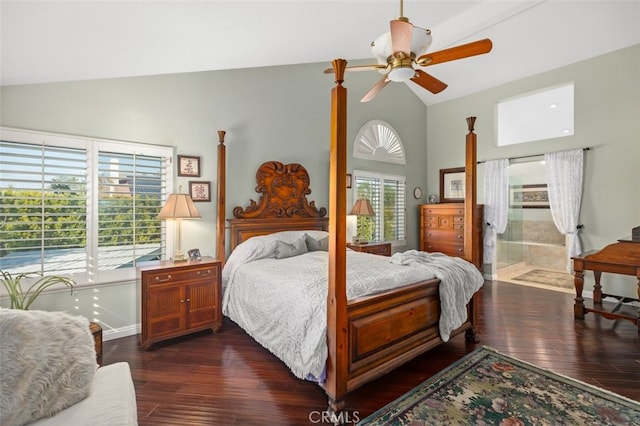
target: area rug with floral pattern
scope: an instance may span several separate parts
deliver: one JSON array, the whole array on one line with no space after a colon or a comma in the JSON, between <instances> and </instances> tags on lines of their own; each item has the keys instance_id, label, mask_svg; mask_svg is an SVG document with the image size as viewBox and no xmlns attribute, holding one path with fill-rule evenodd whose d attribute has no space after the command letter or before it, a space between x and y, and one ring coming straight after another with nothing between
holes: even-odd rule
<instances>
[{"instance_id":1,"label":"area rug with floral pattern","mask_svg":"<svg viewBox=\"0 0 640 426\"><path fill-rule=\"evenodd\" d=\"M484 346L469 354L404 395L362 420L358 425L586 425L640 425L640 403L613 393L500 353L491 348Z\"/></svg>"}]
</instances>

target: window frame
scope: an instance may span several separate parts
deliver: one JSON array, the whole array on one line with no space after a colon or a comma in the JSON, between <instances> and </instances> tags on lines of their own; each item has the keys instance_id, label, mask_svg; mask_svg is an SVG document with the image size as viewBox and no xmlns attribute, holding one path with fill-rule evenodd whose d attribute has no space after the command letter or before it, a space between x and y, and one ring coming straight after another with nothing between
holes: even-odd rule
<instances>
[{"instance_id":1,"label":"window frame","mask_svg":"<svg viewBox=\"0 0 640 426\"><path fill-rule=\"evenodd\" d=\"M0 127L0 136L2 141L44 146L72 148L86 151L87 160L86 185L87 206L86 211L86 269L84 273L64 274L75 280L78 287L110 283L129 282L136 279L136 266L106 270L100 270L98 262L91 259L98 259L98 242L99 226L98 211L100 200L100 168L99 159L100 153L116 153L134 156L155 157L164 159L164 166L160 166L161 176L161 205L163 205L172 189L174 182L173 166L174 148L166 146L61 134L5 127ZM166 258L167 247L172 247L174 239L173 227L167 227L163 220L160 226L160 258ZM47 258L39 260L40 271ZM41 247L46 247L44 246L41 239ZM50 274L57 274L53 270Z\"/></svg>"},{"instance_id":2,"label":"window frame","mask_svg":"<svg viewBox=\"0 0 640 426\"><path fill-rule=\"evenodd\" d=\"M384 216L376 212L376 233L380 235L380 239L375 241L377 243L391 243L392 247L406 246L406 232L407 210L406 176L362 170L353 170L352 175L352 179L353 183L352 188L353 200L354 204L358 197L358 183L359 179L377 179L381 181L381 185L379 187L382 192L378 194L381 204L381 209L384 209L384 180L395 181L402 185L402 204L400 207L396 202L396 208L402 210L402 222L401 239L393 240L384 240L384 227L385 223ZM374 205L374 210L377 208Z\"/></svg>"}]
</instances>

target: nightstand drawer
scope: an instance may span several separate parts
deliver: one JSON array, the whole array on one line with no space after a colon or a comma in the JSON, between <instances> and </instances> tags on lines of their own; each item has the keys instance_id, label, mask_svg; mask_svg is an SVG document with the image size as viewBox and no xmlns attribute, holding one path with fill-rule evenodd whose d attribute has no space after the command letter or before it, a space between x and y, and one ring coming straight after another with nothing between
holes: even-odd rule
<instances>
[{"instance_id":1,"label":"nightstand drawer","mask_svg":"<svg viewBox=\"0 0 640 426\"><path fill-rule=\"evenodd\" d=\"M200 267L187 270L174 270L170 269L166 270L149 272L143 274L144 277L143 282L148 285L161 284L171 282L180 282L197 280L202 279L216 279L218 275L218 268L210 266L204 265Z\"/></svg>"},{"instance_id":2,"label":"nightstand drawer","mask_svg":"<svg viewBox=\"0 0 640 426\"><path fill-rule=\"evenodd\" d=\"M379 255L387 256L391 256L391 243L370 243L366 244L347 244L347 247L355 251Z\"/></svg>"}]
</instances>

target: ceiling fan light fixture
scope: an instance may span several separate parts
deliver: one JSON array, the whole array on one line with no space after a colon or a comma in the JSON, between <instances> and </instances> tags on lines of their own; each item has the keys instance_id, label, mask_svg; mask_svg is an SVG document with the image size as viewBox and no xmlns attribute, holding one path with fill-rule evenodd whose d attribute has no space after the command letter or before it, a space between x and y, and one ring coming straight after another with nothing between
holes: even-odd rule
<instances>
[{"instance_id":1,"label":"ceiling fan light fixture","mask_svg":"<svg viewBox=\"0 0 640 426\"><path fill-rule=\"evenodd\" d=\"M447 88L447 84L419 68L488 53L492 48L492 43L490 39L484 39L434 52L428 52L432 44L431 30L414 26L403 14L403 1L400 0L400 17L389 22L390 31L384 33L371 43L371 50L378 63L373 65L346 67L346 70L376 70L383 75L363 97L360 102L367 102L374 98L390 82L411 82L434 94L439 93ZM333 69L326 69L324 73L332 73Z\"/></svg>"},{"instance_id":2,"label":"ceiling fan light fixture","mask_svg":"<svg viewBox=\"0 0 640 426\"><path fill-rule=\"evenodd\" d=\"M401 67L395 68L390 71L388 75L389 80L397 82L404 82L410 80L415 75L415 71L410 65L405 67Z\"/></svg>"}]
</instances>

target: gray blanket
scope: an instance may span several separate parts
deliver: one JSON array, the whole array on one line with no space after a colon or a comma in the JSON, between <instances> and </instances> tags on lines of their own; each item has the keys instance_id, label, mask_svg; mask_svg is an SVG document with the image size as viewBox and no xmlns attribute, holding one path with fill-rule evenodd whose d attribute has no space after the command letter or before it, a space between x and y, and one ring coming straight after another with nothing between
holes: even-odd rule
<instances>
[{"instance_id":1,"label":"gray blanket","mask_svg":"<svg viewBox=\"0 0 640 426\"><path fill-rule=\"evenodd\" d=\"M428 270L441 280L440 290L441 314L439 325L440 334L443 341L448 341L451 332L463 324L467 318L466 306L475 292L481 288L484 282L482 275L474 265L461 258L451 257L441 253L430 253L414 250L394 254L391 258L391 263L424 268Z\"/></svg>"}]
</instances>

